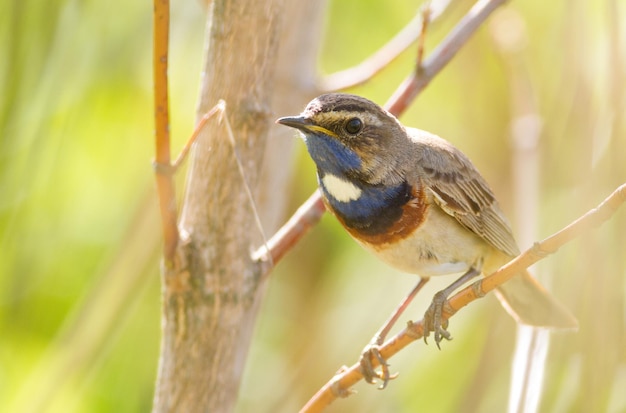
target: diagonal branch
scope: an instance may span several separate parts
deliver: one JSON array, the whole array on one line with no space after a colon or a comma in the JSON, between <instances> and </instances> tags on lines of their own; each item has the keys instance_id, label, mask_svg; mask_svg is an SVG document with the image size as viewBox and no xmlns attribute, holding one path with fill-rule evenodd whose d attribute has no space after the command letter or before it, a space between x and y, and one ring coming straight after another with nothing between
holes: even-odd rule
<instances>
[{"instance_id":1,"label":"diagonal branch","mask_svg":"<svg viewBox=\"0 0 626 413\"><path fill-rule=\"evenodd\" d=\"M535 243L532 247L490 275L470 285L450 298L444 310L443 316L446 321L462 308L468 304L483 296L525 269L556 251L565 244L599 226L609 219L626 200L626 184L622 184L597 207L591 210L561 230L540 242ZM336 398L349 395L351 387L363 378L359 368L361 364L357 363L337 374L316 393L299 412L306 413L320 412ZM424 329L423 320L414 323L409 321L407 328L385 343L380 349L381 356L387 360L412 342L423 337ZM373 360L374 368L377 364L377 360Z\"/></svg>"},{"instance_id":2,"label":"diagonal branch","mask_svg":"<svg viewBox=\"0 0 626 413\"><path fill-rule=\"evenodd\" d=\"M454 56L495 9L507 0L479 0L469 11L450 33L435 49L425 61L421 67L417 67L415 71L407 77L397 90L391 97L385 106L390 112L395 114L403 112L408 106L429 83L434 77Z\"/></svg>"},{"instance_id":3,"label":"diagonal branch","mask_svg":"<svg viewBox=\"0 0 626 413\"><path fill-rule=\"evenodd\" d=\"M320 91L327 92L341 90L361 85L369 80L393 62L419 38L425 25L424 13L428 12L428 23L430 24L443 14L453 0L437 0L432 2L427 2L423 7L408 24L389 41L366 59L357 65L322 77L319 82L319 87Z\"/></svg>"},{"instance_id":4,"label":"diagonal branch","mask_svg":"<svg viewBox=\"0 0 626 413\"><path fill-rule=\"evenodd\" d=\"M268 264L262 274L268 274L271 269L270 263L277 263L291 247L312 227L319 222L325 211L325 208L319 191L315 191L296 212L277 232L265 245L254 252L252 257L254 260L261 261ZM267 248L269 248L271 255L266 257Z\"/></svg>"}]
</instances>

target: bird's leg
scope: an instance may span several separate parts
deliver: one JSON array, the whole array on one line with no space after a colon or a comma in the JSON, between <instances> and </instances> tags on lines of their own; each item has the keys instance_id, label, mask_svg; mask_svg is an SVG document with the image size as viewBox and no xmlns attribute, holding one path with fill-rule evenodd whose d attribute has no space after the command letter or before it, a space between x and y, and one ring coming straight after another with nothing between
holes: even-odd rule
<instances>
[{"instance_id":1,"label":"bird's leg","mask_svg":"<svg viewBox=\"0 0 626 413\"><path fill-rule=\"evenodd\" d=\"M379 350L390 330L401 315L406 309L413 299L430 278L421 278L418 283L398 306L385 323L378 331L362 352L359 360L362 372L365 379L368 383L374 383L374 378L380 378L383 382L378 389L384 389L390 379L395 378L398 374L390 375L388 365L385 360L381 355ZM381 373L377 373L374 369L372 362L372 358L376 358L381 367Z\"/></svg>"},{"instance_id":2,"label":"bird's leg","mask_svg":"<svg viewBox=\"0 0 626 413\"><path fill-rule=\"evenodd\" d=\"M447 320L442 321L443 308L448 298L452 293L472 279L480 274L482 270L471 267L467 272L449 286L435 294L431 304L424 315L424 340L427 344L427 338L430 334L430 330L434 332L434 336L437 347L440 348L440 342L444 339L451 340L451 335L446 329L448 325Z\"/></svg>"}]
</instances>

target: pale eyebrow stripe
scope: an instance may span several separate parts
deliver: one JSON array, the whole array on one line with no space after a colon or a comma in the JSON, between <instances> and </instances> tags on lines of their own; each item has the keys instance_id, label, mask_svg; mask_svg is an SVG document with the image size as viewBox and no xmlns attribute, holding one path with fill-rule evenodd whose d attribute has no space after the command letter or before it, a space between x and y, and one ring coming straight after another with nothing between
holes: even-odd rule
<instances>
[{"instance_id":1,"label":"pale eyebrow stripe","mask_svg":"<svg viewBox=\"0 0 626 413\"><path fill-rule=\"evenodd\" d=\"M367 125L382 126L382 122L374 115L370 113L365 112L349 111L341 111L339 112L322 112L315 115L316 122L321 123L325 123L336 122L338 118L345 119L349 119L355 117L360 119Z\"/></svg>"}]
</instances>

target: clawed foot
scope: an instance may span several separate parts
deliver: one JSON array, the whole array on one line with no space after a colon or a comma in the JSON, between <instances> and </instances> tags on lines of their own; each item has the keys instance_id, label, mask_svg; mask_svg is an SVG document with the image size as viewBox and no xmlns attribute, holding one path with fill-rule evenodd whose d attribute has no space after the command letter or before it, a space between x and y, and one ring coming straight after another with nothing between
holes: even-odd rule
<instances>
[{"instance_id":1,"label":"clawed foot","mask_svg":"<svg viewBox=\"0 0 626 413\"><path fill-rule=\"evenodd\" d=\"M378 388L382 390L386 387L389 381L397 377L398 373L391 375L389 371L389 366L380 353L380 345L375 340L366 346L361 354L359 362L361 367L361 371L366 381L371 384L375 384L375 379L378 379L382 381L381 385ZM381 373L375 371L372 361L373 359L377 360L381 367Z\"/></svg>"},{"instance_id":2,"label":"clawed foot","mask_svg":"<svg viewBox=\"0 0 626 413\"><path fill-rule=\"evenodd\" d=\"M443 319L442 315L444 306L447 302L447 298L443 292L438 292L433 298L432 302L424 316L424 340L426 344L431 331L434 332L434 337L436 345L440 349L440 343L444 338L447 340L451 340L452 338L451 334L447 331L448 321Z\"/></svg>"},{"instance_id":3,"label":"clawed foot","mask_svg":"<svg viewBox=\"0 0 626 413\"><path fill-rule=\"evenodd\" d=\"M387 385L389 381L396 378L398 374L390 374L388 365L385 359L381 356L380 350L385 338L393 326L415 296L427 282L429 278L421 278L418 283L398 306L390 317L376 334L370 342L364 349L361 354L359 362L361 371L366 381L371 384L375 383L375 379L380 379L382 382L378 389L384 389ZM381 367L381 373L376 372L372 362L376 360Z\"/></svg>"}]
</instances>

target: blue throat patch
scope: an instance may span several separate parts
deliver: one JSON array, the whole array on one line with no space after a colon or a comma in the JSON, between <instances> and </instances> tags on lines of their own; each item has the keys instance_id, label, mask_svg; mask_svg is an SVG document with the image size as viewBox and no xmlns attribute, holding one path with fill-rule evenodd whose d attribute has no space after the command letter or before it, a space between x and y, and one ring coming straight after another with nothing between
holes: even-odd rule
<instances>
[{"instance_id":1,"label":"blue throat patch","mask_svg":"<svg viewBox=\"0 0 626 413\"><path fill-rule=\"evenodd\" d=\"M382 234L402 217L403 207L412 197L412 188L408 183L404 182L396 186L370 185L356 178L363 164L360 158L355 152L332 137L319 133L305 133L304 139L308 150L318 169L318 178L319 184L334 214L338 216L345 226L369 235ZM348 181L360 189L361 193L358 198L344 203L334 198L324 186L322 179L326 174L331 174Z\"/></svg>"},{"instance_id":2,"label":"blue throat patch","mask_svg":"<svg viewBox=\"0 0 626 413\"><path fill-rule=\"evenodd\" d=\"M359 170L362 164L361 160L356 153L333 138L322 134L312 134L310 135L305 135L304 138L309 154L316 164L319 170L339 176L343 175L350 170Z\"/></svg>"}]
</instances>

